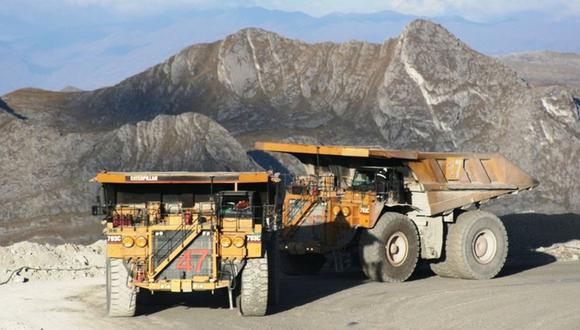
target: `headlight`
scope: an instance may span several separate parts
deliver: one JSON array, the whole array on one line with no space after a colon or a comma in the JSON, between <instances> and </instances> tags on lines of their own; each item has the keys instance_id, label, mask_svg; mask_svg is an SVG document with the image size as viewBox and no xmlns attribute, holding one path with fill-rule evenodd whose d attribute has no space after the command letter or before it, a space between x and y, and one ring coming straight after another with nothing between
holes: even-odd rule
<instances>
[{"instance_id":1,"label":"headlight","mask_svg":"<svg viewBox=\"0 0 580 330\"><path fill-rule=\"evenodd\" d=\"M135 243L138 247L142 248L146 246L147 246L148 243L146 238L142 236L141 236L137 238Z\"/></svg>"},{"instance_id":2,"label":"headlight","mask_svg":"<svg viewBox=\"0 0 580 330\"><path fill-rule=\"evenodd\" d=\"M342 212L344 216L349 216L351 212L350 209L351 208L349 208L345 206L346 207L342 207Z\"/></svg>"},{"instance_id":3,"label":"headlight","mask_svg":"<svg viewBox=\"0 0 580 330\"><path fill-rule=\"evenodd\" d=\"M133 238L129 236L124 236L122 240L122 243L125 248L131 248L134 244L134 240Z\"/></svg>"},{"instance_id":4,"label":"headlight","mask_svg":"<svg viewBox=\"0 0 580 330\"><path fill-rule=\"evenodd\" d=\"M234 238L233 241L234 246L240 248L244 246L245 245L245 241L244 237L240 236L238 236Z\"/></svg>"},{"instance_id":5,"label":"headlight","mask_svg":"<svg viewBox=\"0 0 580 330\"><path fill-rule=\"evenodd\" d=\"M222 247L227 248L231 246L232 244L232 239L230 237L226 236L222 236L220 243Z\"/></svg>"},{"instance_id":6,"label":"headlight","mask_svg":"<svg viewBox=\"0 0 580 330\"><path fill-rule=\"evenodd\" d=\"M341 210L341 207L339 206L334 206L332 210L332 212L335 216L339 214Z\"/></svg>"}]
</instances>

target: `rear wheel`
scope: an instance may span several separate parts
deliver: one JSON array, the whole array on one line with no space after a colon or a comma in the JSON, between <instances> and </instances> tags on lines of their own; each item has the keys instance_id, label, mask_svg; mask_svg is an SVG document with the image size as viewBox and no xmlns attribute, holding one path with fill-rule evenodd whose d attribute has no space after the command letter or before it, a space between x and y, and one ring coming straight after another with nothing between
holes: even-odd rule
<instances>
[{"instance_id":1,"label":"rear wheel","mask_svg":"<svg viewBox=\"0 0 580 330\"><path fill-rule=\"evenodd\" d=\"M241 283L239 303L239 308L242 315L247 316L263 316L267 313L269 285L268 257L266 253L265 257L248 259L241 275Z\"/></svg>"},{"instance_id":2,"label":"rear wheel","mask_svg":"<svg viewBox=\"0 0 580 330\"><path fill-rule=\"evenodd\" d=\"M135 315L136 305L136 299L137 293L134 287L129 283L131 282L130 275L126 262L122 259L107 258L106 261L107 282L106 286L107 292L107 312L110 317L130 317Z\"/></svg>"},{"instance_id":3,"label":"rear wheel","mask_svg":"<svg viewBox=\"0 0 580 330\"><path fill-rule=\"evenodd\" d=\"M284 273L290 275L313 275L319 272L322 268L326 262L326 257L321 254L312 254L298 255L284 254Z\"/></svg>"},{"instance_id":4,"label":"rear wheel","mask_svg":"<svg viewBox=\"0 0 580 330\"><path fill-rule=\"evenodd\" d=\"M437 275L441 277L457 277L454 271L450 266L446 259L442 261L436 262L430 264L430 267L433 272Z\"/></svg>"},{"instance_id":5,"label":"rear wheel","mask_svg":"<svg viewBox=\"0 0 580 330\"><path fill-rule=\"evenodd\" d=\"M508 238L504 225L498 217L490 213L481 211L470 211L460 215L455 223L449 225L445 249L445 260L431 265L432 270L439 276L469 279L490 279L496 276L502 269L507 257L508 247Z\"/></svg>"},{"instance_id":6,"label":"rear wheel","mask_svg":"<svg viewBox=\"0 0 580 330\"><path fill-rule=\"evenodd\" d=\"M420 243L416 226L409 218L401 214L395 213L385 213L381 217L374 228L366 230L362 233L359 245L359 250L361 265L365 274L371 279L375 281L388 282L401 282L407 280L413 272L418 261L419 255Z\"/></svg>"}]
</instances>

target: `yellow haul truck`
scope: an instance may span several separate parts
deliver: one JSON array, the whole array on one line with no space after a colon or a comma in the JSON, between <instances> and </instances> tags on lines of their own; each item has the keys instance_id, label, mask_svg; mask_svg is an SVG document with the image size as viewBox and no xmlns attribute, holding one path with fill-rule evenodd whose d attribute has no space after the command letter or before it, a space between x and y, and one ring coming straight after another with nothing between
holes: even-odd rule
<instances>
[{"instance_id":1,"label":"yellow haul truck","mask_svg":"<svg viewBox=\"0 0 580 330\"><path fill-rule=\"evenodd\" d=\"M244 173L224 172L215 173L175 172L140 172L136 173L100 172L94 180L102 184L97 203L92 209L93 215L105 214L107 245L106 265L107 273L107 308L109 316L133 316L138 302L138 291L190 292L223 288L228 290L229 306L233 308L233 295L237 295L238 308L243 315L262 316L277 298L277 267L273 263L278 252L276 240L276 182L267 172L248 172Z\"/></svg>"},{"instance_id":2,"label":"yellow haul truck","mask_svg":"<svg viewBox=\"0 0 580 330\"><path fill-rule=\"evenodd\" d=\"M479 206L491 199L533 188L538 182L499 154L457 153L440 153L385 150L380 148L328 146L267 142L258 142L255 147L259 150L295 155L304 165L308 175L295 178L289 185L284 200L280 238L280 245L291 271L314 273L321 268L329 252L357 250L363 271L371 280L389 282L405 281L413 273L419 258L430 260L432 271L441 276L471 279L487 279L495 277L504 265L508 250L508 237L501 220L493 214L479 210Z\"/></svg>"}]
</instances>

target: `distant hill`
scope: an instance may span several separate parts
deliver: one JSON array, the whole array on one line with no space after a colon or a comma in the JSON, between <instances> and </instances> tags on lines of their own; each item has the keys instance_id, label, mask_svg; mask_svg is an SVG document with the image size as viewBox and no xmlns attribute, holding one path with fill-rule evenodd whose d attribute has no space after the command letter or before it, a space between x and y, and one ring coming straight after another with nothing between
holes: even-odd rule
<instances>
[{"instance_id":1,"label":"distant hill","mask_svg":"<svg viewBox=\"0 0 580 330\"><path fill-rule=\"evenodd\" d=\"M356 41L340 43L308 43L260 29L244 29L215 42L190 46L167 60L113 86L92 91L74 92L51 92L35 89L19 90L2 97L0 153L4 161L0 163L1 242L58 234L69 239L96 234L87 224L87 211L96 188L87 181L98 169L121 170L236 170L258 168L247 154L255 141L284 139L329 144L378 145L388 148L449 151L500 152L541 181L538 189L494 202L491 206L501 213L531 210L542 212L580 212L580 109L577 92L565 86L532 86L498 59L476 52L440 25L424 20L416 20L406 26L400 36L379 44Z\"/></svg>"},{"instance_id":2,"label":"distant hill","mask_svg":"<svg viewBox=\"0 0 580 330\"><path fill-rule=\"evenodd\" d=\"M563 53L543 51L541 52L529 52L510 54L497 57L507 65L511 67L519 73L524 79L532 84L539 86L554 85L566 85L580 89L580 53Z\"/></svg>"},{"instance_id":3,"label":"distant hill","mask_svg":"<svg viewBox=\"0 0 580 330\"><path fill-rule=\"evenodd\" d=\"M83 90L76 87L72 86L67 86L63 88L59 91L64 92L79 92Z\"/></svg>"},{"instance_id":4,"label":"distant hill","mask_svg":"<svg viewBox=\"0 0 580 330\"><path fill-rule=\"evenodd\" d=\"M68 84L86 90L113 85L164 60L191 44L213 42L245 27L258 27L307 42L345 42L353 40L381 43L387 38L399 36L405 25L418 17L390 11L362 14L331 14L320 17L314 17L298 12L288 12L255 8L239 8L228 10L174 10L134 16L117 15L96 5L70 6L60 5L57 12L42 12L51 5L33 7L29 8L25 17L0 11L0 71L3 77L0 81L0 95L25 87L36 87L58 91ZM523 12L489 22L480 23L453 16L429 18L442 25L478 51L490 55L540 50L548 50L564 52L580 52L580 43L576 35L580 28L580 21L572 17L551 17L541 13Z\"/></svg>"}]
</instances>

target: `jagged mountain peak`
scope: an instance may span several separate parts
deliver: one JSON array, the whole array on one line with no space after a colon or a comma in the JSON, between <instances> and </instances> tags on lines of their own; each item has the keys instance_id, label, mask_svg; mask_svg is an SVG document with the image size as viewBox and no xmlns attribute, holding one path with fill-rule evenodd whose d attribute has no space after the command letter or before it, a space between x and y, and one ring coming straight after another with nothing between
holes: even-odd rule
<instances>
[{"instance_id":1,"label":"jagged mountain peak","mask_svg":"<svg viewBox=\"0 0 580 330\"><path fill-rule=\"evenodd\" d=\"M497 60L475 52L441 26L424 20L417 20L407 26L400 37L376 44L355 41L343 43L306 43L260 29L243 29L219 41L191 46L165 61L114 86L92 91L63 93L33 90L22 90L2 97L11 112L28 118L20 121L0 110L0 127L4 128L5 141L0 141L0 153L12 159L0 165L0 172L21 174L0 178L0 194L7 209L20 212L19 192L24 195L45 189L53 189L53 196L64 190L68 196L86 196L86 187L69 178L86 178L95 168L94 158L111 168L128 169L139 163L142 169L182 169L193 161L204 170L255 166L243 153L258 140L301 139L325 144L380 145L388 148L451 151L500 152L543 182L538 189L504 205L503 210L575 211L580 209L580 186L569 178L580 177L580 143L578 139L578 95L557 86L550 89L540 89L528 85L512 70ZM62 168L66 168L68 189L63 182L52 182L45 168ZM80 198L67 197L68 203L61 213L80 214ZM39 193L31 210L34 217L43 216L44 195ZM23 173L29 164L36 166L30 175ZM19 215L21 224L26 222L25 215ZM20 176L32 179L23 183Z\"/></svg>"},{"instance_id":2,"label":"jagged mountain peak","mask_svg":"<svg viewBox=\"0 0 580 330\"><path fill-rule=\"evenodd\" d=\"M455 41L460 41L450 32L440 24L424 19L416 19L407 24L404 28L400 36L401 39L407 39L415 37L429 36L454 40Z\"/></svg>"},{"instance_id":3,"label":"jagged mountain peak","mask_svg":"<svg viewBox=\"0 0 580 330\"><path fill-rule=\"evenodd\" d=\"M284 38L283 36L275 32L271 31L261 28L252 27L248 27L239 30L236 32L230 34L223 39L234 38L246 38L247 36L260 37L269 37Z\"/></svg>"}]
</instances>

